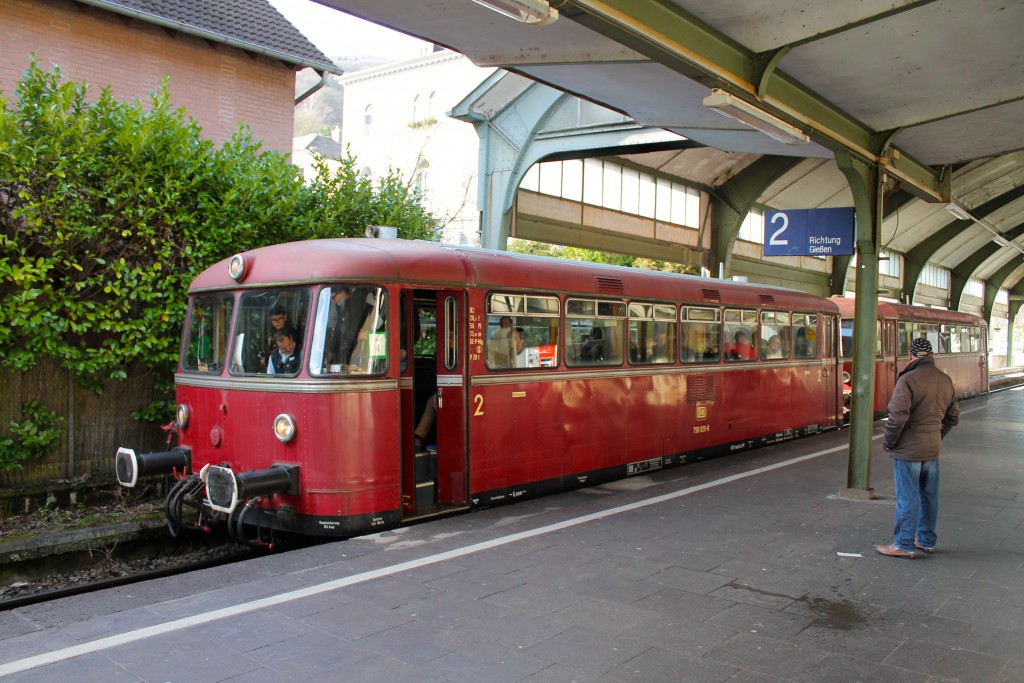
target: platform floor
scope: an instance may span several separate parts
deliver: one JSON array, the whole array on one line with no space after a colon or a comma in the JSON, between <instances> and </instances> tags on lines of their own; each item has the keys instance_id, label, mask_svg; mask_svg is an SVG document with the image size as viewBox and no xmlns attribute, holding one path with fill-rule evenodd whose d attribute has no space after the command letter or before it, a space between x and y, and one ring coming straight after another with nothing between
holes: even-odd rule
<instances>
[{"instance_id":1,"label":"platform floor","mask_svg":"<svg viewBox=\"0 0 1024 683\"><path fill-rule=\"evenodd\" d=\"M0 613L0 678L6 681L249 683L296 681L527 683L672 682L1024 682L1024 391L1015 389L962 403L962 423L944 441L938 552L909 561L875 554L873 545L890 540L893 513L891 465L876 443L871 480L878 499L860 502L836 497L846 482L845 430L593 488L339 543L250 560L246 563Z\"/></svg>"}]
</instances>

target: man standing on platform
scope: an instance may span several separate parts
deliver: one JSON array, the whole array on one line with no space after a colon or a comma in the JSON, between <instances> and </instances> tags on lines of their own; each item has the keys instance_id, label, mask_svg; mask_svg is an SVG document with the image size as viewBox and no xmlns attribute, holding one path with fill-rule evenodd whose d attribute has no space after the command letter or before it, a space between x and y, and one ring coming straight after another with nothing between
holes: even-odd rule
<instances>
[{"instance_id":1,"label":"man standing on platform","mask_svg":"<svg viewBox=\"0 0 1024 683\"><path fill-rule=\"evenodd\" d=\"M911 362L900 374L889 405L883 438L883 450L893 458L896 499L896 511L892 545L876 545L877 552L891 557L914 558L916 549L928 553L934 550L936 539L935 527L938 509L939 479L939 457L942 438L959 422L959 410L955 389L951 378L935 366L931 343L926 338L913 339L910 348Z\"/></svg>"}]
</instances>

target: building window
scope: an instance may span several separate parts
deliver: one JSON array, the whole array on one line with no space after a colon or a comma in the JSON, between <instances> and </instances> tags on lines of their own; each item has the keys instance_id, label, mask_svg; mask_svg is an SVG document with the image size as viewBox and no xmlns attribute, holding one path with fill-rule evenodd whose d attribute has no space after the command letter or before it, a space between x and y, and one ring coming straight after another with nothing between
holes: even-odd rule
<instances>
[{"instance_id":1,"label":"building window","mask_svg":"<svg viewBox=\"0 0 1024 683\"><path fill-rule=\"evenodd\" d=\"M364 124L363 131L364 135L370 135L372 126L373 118L372 105L367 105L364 111Z\"/></svg>"},{"instance_id":2,"label":"building window","mask_svg":"<svg viewBox=\"0 0 1024 683\"><path fill-rule=\"evenodd\" d=\"M919 279L920 283L942 289L948 290L949 284L949 270L929 263L922 269Z\"/></svg>"},{"instance_id":3,"label":"building window","mask_svg":"<svg viewBox=\"0 0 1024 683\"><path fill-rule=\"evenodd\" d=\"M763 244L764 242L764 219L763 212L759 209L752 209L745 217L741 225L737 235L737 239Z\"/></svg>"},{"instance_id":4,"label":"building window","mask_svg":"<svg viewBox=\"0 0 1024 683\"><path fill-rule=\"evenodd\" d=\"M699 222L700 193L697 189L627 167L598 159L545 162L535 164L524 175L519 188L604 208L695 228Z\"/></svg>"},{"instance_id":5,"label":"building window","mask_svg":"<svg viewBox=\"0 0 1024 683\"><path fill-rule=\"evenodd\" d=\"M879 253L879 274L899 278L901 273L902 256L895 252L883 250Z\"/></svg>"}]
</instances>

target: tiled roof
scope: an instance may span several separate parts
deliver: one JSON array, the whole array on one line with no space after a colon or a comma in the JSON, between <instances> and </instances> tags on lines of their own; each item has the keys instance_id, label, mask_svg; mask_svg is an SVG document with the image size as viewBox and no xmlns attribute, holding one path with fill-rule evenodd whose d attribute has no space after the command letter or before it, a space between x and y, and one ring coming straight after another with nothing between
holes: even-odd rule
<instances>
[{"instance_id":1,"label":"tiled roof","mask_svg":"<svg viewBox=\"0 0 1024 683\"><path fill-rule=\"evenodd\" d=\"M342 155L342 145L331 137L318 134L309 134L309 135L293 138L293 150L305 149L330 159L341 159Z\"/></svg>"},{"instance_id":2,"label":"tiled roof","mask_svg":"<svg viewBox=\"0 0 1024 683\"><path fill-rule=\"evenodd\" d=\"M85 3L113 12L137 18L247 50L271 56L298 65L338 74L343 72L266 0L79 0Z\"/></svg>"}]
</instances>

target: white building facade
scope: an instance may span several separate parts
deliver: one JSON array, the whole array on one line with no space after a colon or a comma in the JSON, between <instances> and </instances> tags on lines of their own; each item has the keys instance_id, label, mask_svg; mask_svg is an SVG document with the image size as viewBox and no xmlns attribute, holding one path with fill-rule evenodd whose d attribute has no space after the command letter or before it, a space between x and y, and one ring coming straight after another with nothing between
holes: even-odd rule
<instances>
[{"instance_id":1,"label":"white building facade","mask_svg":"<svg viewBox=\"0 0 1024 683\"><path fill-rule=\"evenodd\" d=\"M342 145L356 158L358 169L378 179L393 169L408 184L420 192L424 206L441 221L442 241L458 244L478 245L480 224L477 185L479 139L473 126L450 118L445 114L495 69L477 67L460 54L445 50L417 58L350 73L339 79L344 87L344 99Z\"/></svg>"}]
</instances>

